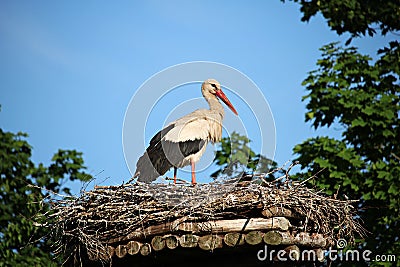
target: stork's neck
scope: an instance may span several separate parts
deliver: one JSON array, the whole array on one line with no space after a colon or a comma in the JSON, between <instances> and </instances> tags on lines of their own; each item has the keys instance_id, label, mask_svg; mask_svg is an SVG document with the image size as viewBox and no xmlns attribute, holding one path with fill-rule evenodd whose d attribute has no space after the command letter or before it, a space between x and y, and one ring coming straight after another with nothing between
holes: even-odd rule
<instances>
[{"instance_id":1,"label":"stork's neck","mask_svg":"<svg viewBox=\"0 0 400 267\"><path fill-rule=\"evenodd\" d=\"M221 117L222 120L224 116L224 108L220 102L218 100L216 96L209 94L211 95L206 95L204 96L209 105L210 109L210 111L212 111L219 114Z\"/></svg>"}]
</instances>

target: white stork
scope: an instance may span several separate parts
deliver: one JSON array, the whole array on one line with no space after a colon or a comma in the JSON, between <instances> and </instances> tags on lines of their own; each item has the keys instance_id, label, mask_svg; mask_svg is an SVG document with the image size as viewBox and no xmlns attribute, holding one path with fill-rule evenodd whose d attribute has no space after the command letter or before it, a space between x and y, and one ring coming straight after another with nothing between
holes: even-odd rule
<instances>
[{"instance_id":1,"label":"white stork","mask_svg":"<svg viewBox=\"0 0 400 267\"><path fill-rule=\"evenodd\" d=\"M217 98L221 99L237 116L237 112L223 92L219 83L213 79L208 79L201 86L203 96L209 105L209 109L199 109L171 123L161 130L151 139L150 144L143 156L140 157L136 165L136 169L134 177L138 177L138 181L145 182L152 182L165 173L172 167L174 167L174 185L176 181L177 168L181 168L185 166L191 165L192 185L196 185L195 168L195 164L201 157L204 152L209 141L213 143L221 141L222 135L222 123L224 116L224 108Z\"/></svg>"}]
</instances>

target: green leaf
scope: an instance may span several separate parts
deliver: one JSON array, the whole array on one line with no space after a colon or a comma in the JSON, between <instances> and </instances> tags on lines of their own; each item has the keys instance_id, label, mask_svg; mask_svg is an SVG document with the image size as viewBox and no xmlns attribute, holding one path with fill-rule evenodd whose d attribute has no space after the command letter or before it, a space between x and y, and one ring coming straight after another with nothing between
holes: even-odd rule
<instances>
[{"instance_id":1,"label":"green leaf","mask_svg":"<svg viewBox=\"0 0 400 267\"><path fill-rule=\"evenodd\" d=\"M306 115L308 120L310 120L314 118L314 112L307 112Z\"/></svg>"},{"instance_id":2,"label":"green leaf","mask_svg":"<svg viewBox=\"0 0 400 267\"><path fill-rule=\"evenodd\" d=\"M388 190L388 193L394 195L399 195L399 188L394 184L390 185L390 186Z\"/></svg>"},{"instance_id":3,"label":"green leaf","mask_svg":"<svg viewBox=\"0 0 400 267\"><path fill-rule=\"evenodd\" d=\"M345 174L343 172L333 171L330 173L330 177L335 178L343 178Z\"/></svg>"},{"instance_id":4,"label":"green leaf","mask_svg":"<svg viewBox=\"0 0 400 267\"><path fill-rule=\"evenodd\" d=\"M367 122L366 122L361 119L356 119L354 120L353 120L351 125L352 127L356 127L360 126L363 127L367 125Z\"/></svg>"},{"instance_id":5,"label":"green leaf","mask_svg":"<svg viewBox=\"0 0 400 267\"><path fill-rule=\"evenodd\" d=\"M367 115L373 115L371 114L375 113L375 111L372 106L368 106L363 109L362 110L363 113Z\"/></svg>"},{"instance_id":6,"label":"green leaf","mask_svg":"<svg viewBox=\"0 0 400 267\"><path fill-rule=\"evenodd\" d=\"M385 179L389 177L390 177L390 173L385 171L379 171L377 172L378 174L377 178L381 179Z\"/></svg>"}]
</instances>

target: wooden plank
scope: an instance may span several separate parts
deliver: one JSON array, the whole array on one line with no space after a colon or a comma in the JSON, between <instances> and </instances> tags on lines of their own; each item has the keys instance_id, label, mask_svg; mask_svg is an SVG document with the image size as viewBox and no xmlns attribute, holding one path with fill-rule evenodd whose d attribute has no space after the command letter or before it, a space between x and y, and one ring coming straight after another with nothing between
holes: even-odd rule
<instances>
[{"instance_id":1,"label":"wooden plank","mask_svg":"<svg viewBox=\"0 0 400 267\"><path fill-rule=\"evenodd\" d=\"M257 218L243 219L223 220L219 220L203 222L171 222L147 227L143 229L139 228L135 230L131 233L124 237L109 239L108 244L134 239L142 239L151 236L176 232L181 231L194 234L215 233L221 233L238 232L258 230L270 230L274 229L279 230L288 230L290 226L290 222L285 217L274 217L272 218Z\"/></svg>"},{"instance_id":2,"label":"wooden plank","mask_svg":"<svg viewBox=\"0 0 400 267\"><path fill-rule=\"evenodd\" d=\"M281 217L276 217L274 218L254 218L246 219L224 220L212 221L208 222L209 227L208 231L212 231L214 233L219 233L238 232L258 230L278 229L283 230L289 230L290 223L287 218Z\"/></svg>"}]
</instances>

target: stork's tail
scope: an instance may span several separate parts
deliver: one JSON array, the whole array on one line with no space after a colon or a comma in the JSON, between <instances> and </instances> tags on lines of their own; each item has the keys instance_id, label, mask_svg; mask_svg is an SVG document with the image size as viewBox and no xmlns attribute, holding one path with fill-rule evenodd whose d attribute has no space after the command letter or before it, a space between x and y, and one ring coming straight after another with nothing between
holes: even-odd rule
<instances>
[{"instance_id":1,"label":"stork's tail","mask_svg":"<svg viewBox=\"0 0 400 267\"><path fill-rule=\"evenodd\" d=\"M161 142L154 147L148 148L144 154L139 159L136 165L136 169L134 177L138 177L138 181L143 182L149 183L155 180L160 176L165 174L173 165L167 158L162 148Z\"/></svg>"},{"instance_id":2,"label":"stork's tail","mask_svg":"<svg viewBox=\"0 0 400 267\"><path fill-rule=\"evenodd\" d=\"M136 170L134 175L133 178L138 178L138 181L143 182L149 183L157 179L161 174L158 173L147 152L145 152L139 159L136 165Z\"/></svg>"}]
</instances>

